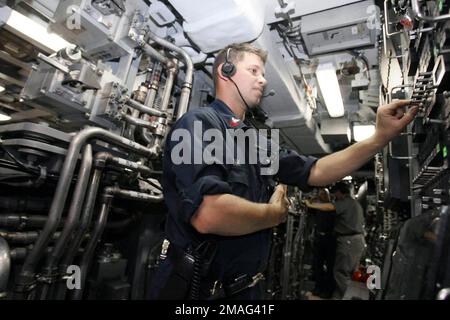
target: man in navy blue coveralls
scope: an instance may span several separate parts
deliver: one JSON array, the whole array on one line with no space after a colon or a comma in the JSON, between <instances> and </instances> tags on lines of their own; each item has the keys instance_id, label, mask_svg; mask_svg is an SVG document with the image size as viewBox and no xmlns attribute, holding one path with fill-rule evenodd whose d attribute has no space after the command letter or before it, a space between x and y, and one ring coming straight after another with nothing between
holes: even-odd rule
<instances>
[{"instance_id":1,"label":"man in navy blue coveralls","mask_svg":"<svg viewBox=\"0 0 450 320\"><path fill-rule=\"evenodd\" d=\"M311 186L324 186L338 180L360 167L402 130L415 116L417 108L413 107L406 113L400 108L407 105L409 101L399 101L380 107L377 114L377 129L373 136L346 149L319 159L298 154L292 150L281 149L278 156L279 166L278 172L271 176L261 175L262 164L236 163L193 162L195 154L186 155L192 163L179 163L173 159L173 152L181 140L173 138L174 132L189 132L192 145L201 144L200 150L193 147L191 151L202 152L210 142L204 140L203 135L207 129L218 129L226 136L227 130L250 129L244 122L246 111L259 105L266 82L264 76L265 70L266 52L249 44L233 44L219 52L214 65L214 79L216 90L216 99L208 107L195 109L186 113L175 124L167 138L163 157L163 186L165 201L169 210L165 228L167 238L172 246L186 250L205 240L212 240L216 245L216 252L206 275L202 275L199 299L209 299L213 288L217 284L226 286L245 275L251 277L265 270L269 252L271 228L285 221L288 209L285 186L280 183L272 194L272 182L277 181L284 184L299 186L303 190ZM156 271L151 286L151 298L161 298L160 294L168 280L174 264L169 254ZM261 299L256 285L225 298L232 299ZM236 69L231 73L224 73L223 63L231 62ZM195 129L196 123L201 125L200 135ZM249 146L236 146L243 148L247 151ZM172 298L166 294L165 299Z\"/></svg>"}]
</instances>

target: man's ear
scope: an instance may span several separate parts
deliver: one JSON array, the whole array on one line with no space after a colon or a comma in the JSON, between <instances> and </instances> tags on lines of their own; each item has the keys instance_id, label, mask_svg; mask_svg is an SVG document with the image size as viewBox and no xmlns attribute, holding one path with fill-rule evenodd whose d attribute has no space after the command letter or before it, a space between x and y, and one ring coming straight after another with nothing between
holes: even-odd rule
<instances>
[{"instance_id":1,"label":"man's ear","mask_svg":"<svg viewBox=\"0 0 450 320\"><path fill-rule=\"evenodd\" d=\"M222 71L222 67L224 63L223 63L219 65L217 69L217 71L218 77L224 81L228 81L229 79L229 78L223 75Z\"/></svg>"}]
</instances>

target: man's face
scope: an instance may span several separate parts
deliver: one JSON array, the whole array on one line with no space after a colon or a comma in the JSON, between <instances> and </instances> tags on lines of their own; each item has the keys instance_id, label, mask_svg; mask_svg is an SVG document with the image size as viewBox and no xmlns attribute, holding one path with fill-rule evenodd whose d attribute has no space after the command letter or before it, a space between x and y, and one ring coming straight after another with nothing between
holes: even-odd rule
<instances>
[{"instance_id":1,"label":"man's face","mask_svg":"<svg viewBox=\"0 0 450 320\"><path fill-rule=\"evenodd\" d=\"M233 79L239 88L243 96L247 103L251 108L256 107L260 103L263 93L264 88L267 82L265 78L264 79L265 70L263 62L260 57L254 54L245 52L242 60L236 63L237 72L233 77Z\"/></svg>"}]
</instances>

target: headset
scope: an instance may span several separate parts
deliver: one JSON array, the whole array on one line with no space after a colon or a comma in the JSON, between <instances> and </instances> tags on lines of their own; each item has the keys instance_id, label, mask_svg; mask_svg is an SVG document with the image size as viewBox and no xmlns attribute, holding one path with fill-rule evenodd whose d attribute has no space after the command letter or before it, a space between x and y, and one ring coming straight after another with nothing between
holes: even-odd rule
<instances>
[{"instance_id":1,"label":"headset","mask_svg":"<svg viewBox=\"0 0 450 320\"><path fill-rule=\"evenodd\" d=\"M240 90L239 88L232 78L232 76L236 74L237 69L235 65L229 60L229 54L232 48L228 48L226 53L225 60L225 61L222 65L221 71L224 77L225 76L226 77L233 83L237 90L239 95L244 103L246 108L244 109L245 108L242 109L246 112L251 112L251 109L242 95Z\"/></svg>"},{"instance_id":2,"label":"headset","mask_svg":"<svg viewBox=\"0 0 450 320\"><path fill-rule=\"evenodd\" d=\"M223 75L228 78L230 78L237 72L236 67L229 59L229 54L231 50L231 48L228 48L226 54L225 61L222 66L221 70Z\"/></svg>"},{"instance_id":3,"label":"headset","mask_svg":"<svg viewBox=\"0 0 450 320\"><path fill-rule=\"evenodd\" d=\"M225 62L222 64L221 71L223 75L224 76L231 80L232 84L233 83L246 107L245 112L249 112L253 115L252 111L251 109L242 95L240 90L239 88L232 78L236 73L237 69L234 63L231 62L230 59L229 55L232 48L228 48L226 54L225 58ZM263 98L268 96L272 96L276 93L275 92L274 90L270 90L270 92L265 95L263 95Z\"/></svg>"}]
</instances>

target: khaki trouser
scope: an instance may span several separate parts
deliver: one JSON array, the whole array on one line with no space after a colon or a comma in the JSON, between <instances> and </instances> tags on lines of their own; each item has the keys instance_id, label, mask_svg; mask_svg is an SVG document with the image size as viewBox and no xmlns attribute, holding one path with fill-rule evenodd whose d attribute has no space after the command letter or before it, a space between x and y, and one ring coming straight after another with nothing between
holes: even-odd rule
<instances>
[{"instance_id":1,"label":"khaki trouser","mask_svg":"<svg viewBox=\"0 0 450 320\"><path fill-rule=\"evenodd\" d=\"M337 242L335 264L333 270L334 276L336 283L336 289L333 295L333 298L342 299L349 284L350 283L353 272L358 268L360 260L364 252L366 243L363 234L356 234L358 235L342 236L337 237Z\"/></svg>"}]
</instances>

